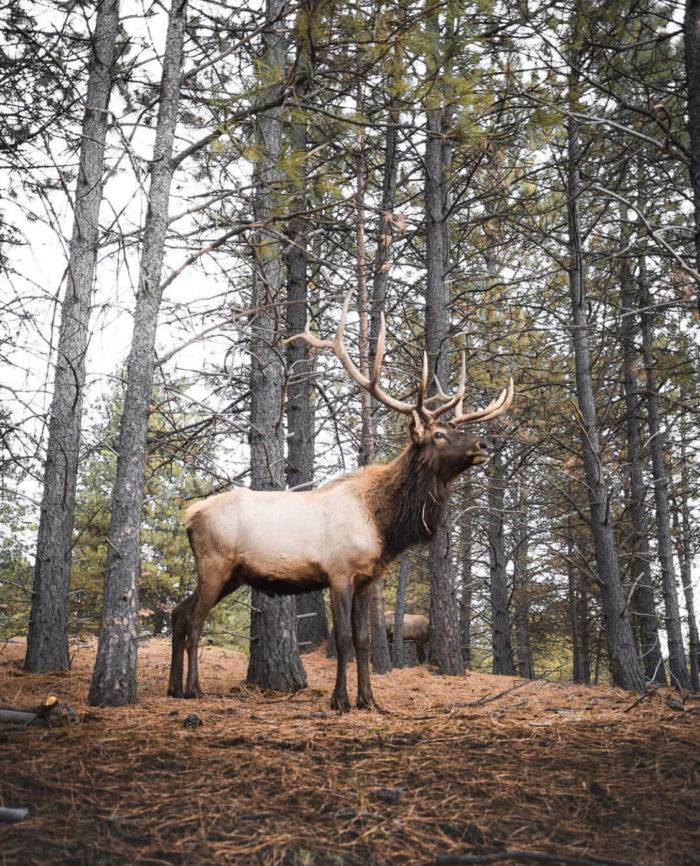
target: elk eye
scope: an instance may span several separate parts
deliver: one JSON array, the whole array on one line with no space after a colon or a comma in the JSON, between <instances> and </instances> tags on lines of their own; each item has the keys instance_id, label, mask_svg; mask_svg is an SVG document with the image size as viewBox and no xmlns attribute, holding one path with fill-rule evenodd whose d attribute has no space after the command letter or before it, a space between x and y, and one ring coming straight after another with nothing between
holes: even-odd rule
<instances>
[{"instance_id":1,"label":"elk eye","mask_svg":"<svg viewBox=\"0 0 700 866\"><path fill-rule=\"evenodd\" d=\"M446 438L444 433L440 431L436 431L434 434L434 439L437 440L444 439Z\"/></svg>"}]
</instances>

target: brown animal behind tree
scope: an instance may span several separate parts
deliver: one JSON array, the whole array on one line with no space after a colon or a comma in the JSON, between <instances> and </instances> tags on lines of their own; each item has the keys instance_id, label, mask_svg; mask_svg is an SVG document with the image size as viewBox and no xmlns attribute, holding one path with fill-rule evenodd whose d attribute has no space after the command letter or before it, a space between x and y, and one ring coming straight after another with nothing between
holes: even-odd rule
<instances>
[{"instance_id":1,"label":"brown animal behind tree","mask_svg":"<svg viewBox=\"0 0 700 866\"><path fill-rule=\"evenodd\" d=\"M426 647L428 642L429 630L429 620L425 615L419 614L404 614L403 621L403 641L413 641L414 643L419 664L424 664L426 659ZM393 644L394 636L394 629L395 615L394 611L387 611L385 614L385 622L388 638Z\"/></svg>"},{"instance_id":2,"label":"brown animal behind tree","mask_svg":"<svg viewBox=\"0 0 700 866\"><path fill-rule=\"evenodd\" d=\"M465 390L465 362L463 357L458 393L448 397L439 387L437 395L427 399L428 372L426 355L415 404L386 395L378 384L387 331L383 317L371 376L362 376L342 342L352 291L346 297L335 337L331 340L318 339L308 330L285 341L302 339L315 348L333 350L351 379L388 407L411 417L409 444L388 464L367 466L311 491L252 491L244 487L216 495L192 506L184 516L198 574L197 590L172 612L172 656L168 695L175 697L200 697L197 648L205 618L213 606L243 584L271 594L294 594L329 586L338 650L337 678L330 705L342 712L350 709L346 680L346 665L354 643L358 669L358 708L374 706L369 669L369 602L372 583L382 577L393 560L409 546L431 540L446 508L452 480L465 470L488 460L484 440L460 431L460 425L490 420L509 410L513 397L513 380L500 396L483 409L467 413L462 409ZM188 653L188 673L184 692L182 680L185 647ZM452 421L442 422L440 417L454 409Z\"/></svg>"}]
</instances>

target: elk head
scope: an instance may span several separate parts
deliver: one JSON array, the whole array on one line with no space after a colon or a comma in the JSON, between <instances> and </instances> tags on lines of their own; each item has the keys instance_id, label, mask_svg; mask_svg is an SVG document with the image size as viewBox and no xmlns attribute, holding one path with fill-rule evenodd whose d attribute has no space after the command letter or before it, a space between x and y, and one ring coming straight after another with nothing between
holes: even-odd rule
<instances>
[{"instance_id":1,"label":"elk head","mask_svg":"<svg viewBox=\"0 0 700 866\"><path fill-rule=\"evenodd\" d=\"M446 483L471 466L486 462L488 455L485 441L460 429L464 425L491 420L505 413L511 406L514 391L512 377L506 389L485 408L465 413L463 406L466 381L466 360L463 352L458 390L452 395L445 394L436 376L436 393L428 398L428 358L424 351L422 371L415 404L399 400L384 392L378 383L385 351L386 335L385 317L382 312L376 352L370 375L366 377L355 365L344 344L344 332L353 290L346 295L336 334L332 339L321 339L311 334L309 321L304 332L287 338L284 344L301 339L314 348L331 349L353 381L390 409L411 416L410 433L413 447L419 454L420 463L429 467L440 480ZM453 408L455 414L451 420L442 422L441 417Z\"/></svg>"}]
</instances>

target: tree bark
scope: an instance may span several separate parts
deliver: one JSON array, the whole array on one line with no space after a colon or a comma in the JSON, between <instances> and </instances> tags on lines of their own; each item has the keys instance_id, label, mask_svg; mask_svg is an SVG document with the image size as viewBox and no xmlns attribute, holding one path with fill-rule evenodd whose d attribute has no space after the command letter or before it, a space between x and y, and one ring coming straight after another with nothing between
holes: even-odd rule
<instances>
[{"instance_id":1,"label":"tree bark","mask_svg":"<svg viewBox=\"0 0 700 866\"><path fill-rule=\"evenodd\" d=\"M287 421L288 447L286 469L287 485L292 489L310 489L313 481L315 448L315 418L313 394L313 364L309 357L309 348L306 342L299 340L288 345L286 352L288 371L287 399L285 408ZM302 215L293 217L289 222L287 232L289 243L286 252L287 276L287 329L289 334L299 333L305 329L309 305L308 284L307 219ZM317 590L295 597L298 620L297 630L300 652L306 653L325 643L329 635L323 590ZM291 208L294 213L302 214L308 207L307 170L305 159L307 148L306 123L292 121L289 125L290 146L303 160L299 180L293 183L291 194ZM304 82L312 81L313 71L307 38L301 27L297 26L297 69L304 74ZM304 22L311 10L304 8L298 21ZM299 86L303 94L308 87L308 83Z\"/></svg>"},{"instance_id":2,"label":"tree bark","mask_svg":"<svg viewBox=\"0 0 700 866\"><path fill-rule=\"evenodd\" d=\"M693 192L694 212L694 237L695 269L700 273L700 83L700 0L686 0L684 23L684 43L687 97L688 128L690 143L690 179ZM697 287L697 305L700 310L700 283Z\"/></svg>"},{"instance_id":3,"label":"tree bark","mask_svg":"<svg viewBox=\"0 0 700 866\"><path fill-rule=\"evenodd\" d=\"M623 349L623 373L629 485L629 510L631 526L631 583L634 588L632 599L632 608L637 618L642 662L647 680L664 685L666 680L658 632L653 584L650 565L651 557L648 543L649 527L645 512L645 489L642 464L642 444L639 420L640 407L636 373L637 354L635 344L635 287L629 258L625 256L622 262L621 280L622 306L621 340ZM622 249L626 249L629 243L629 232L625 228L621 241Z\"/></svg>"},{"instance_id":4,"label":"tree bark","mask_svg":"<svg viewBox=\"0 0 700 866\"><path fill-rule=\"evenodd\" d=\"M450 333L450 297L449 288L444 278L445 259L444 189L442 135L443 109L438 95L432 95L426 105L425 190L426 279L426 345L429 363L430 382L436 374L445 389L450 385L450 370L448 344ZM438 527L429 549L430 599L430 665L442 674L464 675L464 665L460 643L460 633L448 520L447 516ZM440 28L438 7L432 6L426 21L426 35L430 42L427 59L428 71L437 76L439 65Z\"/></svg>"},{"instance_id":5,"label":"tree bark","mask_svg":"<svg viewBox=\"0 0 700 866\"><path fill-rule=\"evenodd\" d=\"M568 100L570 112L567 128L567 195L569 239L569 284L572 312L572 337L574 352L576 387L586 483L588 490L591 529L595 548L605 622L607 644L613 682L620 687L641 692L645 690L644 678L637 656L621 580L612 524L611 492L604 477L602 451L598 431L591 367L591 362L578 207L580 198L579 149L580 124L572 116L579 108L579 82L583 20L582 4L578 1L573 18Z\"/></svg>"},{"instance_id":6,"label":"tree bark","mask_svg":"<svg viewBox=\"0 0 700 866\"><path fill-rule=\"evenodd\" d=\"M462 654L465 669L470 670L472 664L471 649L472 584L473 526L471 507L473 493L470 481L466 479L464 487L464 511L460 529L461 539L462 579L460 598L460 630Z\"/></svg>"},{"instance_id":7,"label":"tree bark","mask_svg":"<svg viewBox=\"0 0 700 866\"><path fill-rule=\"evenodd\" d=\"M489 465L489 478L488 493L489 513L488 517L489 575L492 627L492 650L493 656L492 669L494 674L515 674L511 641L508 608L509 599L504 538L504 488L505 484L502 459L502 442L498 437L491 435L490 450L492 455Z\"/></svg>"},{"instance_id":8,"label":"tree bark","mask_svg":"<svg viewBox=\"0 0 700 866\"><path fill-rule=\"evenodd\" d=\"M687 446L687 433L686 412L683 408L680 421L681 463L680 492L678 538L678 555L680 564L681 580L685 596L689 642L690 686L696 691L700 691L700 639L696 616L692 581L693 539L689 502L691 495L689 473L689 458ZM682 390L681 397L683 401L686 395Z\"/></svg>"},{"instance_id":9,"label":"tree bark","mask_svg":"<svg viewBox=\"0 0 700 866\"><path fill-rule=\"evenodd\" d=\"M173 0L170 10L160 89L159 109L141 259L132 344L127 369L127 386L121 423L116 478L112 494L101 630L89 698L90 705L118 706L135 703L137 699L136 671L140 552L139 533L141 519L148 420L155 361L154 349L158 314L162 295L161 276L167 226L170 187L173 173L172 156L178 112L187 4L186 0Z\"/></svg>"},{"instance_id":10,"label":"tree bark","mask_svg":"<svg viewBox=\"0 0 700 866\"><path fill-rule=\"evenodd\" d=\"M587 655L585 651L584 642L581 632L580 615L580 599L577 593L576 573L573 562L573 538L570 518L567 525L567 572L569 612L572 642L572 674L574 683L583 684L590 684L590 674Z\"/></svg>"},{"instance_id":11,"label":"tree bark","mask_svg":"<svg viewBox=\"0 0 700 866\"><path fill-rule=\"evenodd\" d=\"M659 557L661 572L661 582L669 656L669 672L675 684L684 689L689 687L689 682L677 594L669 499L669 482L664 461L665 437L662 430L657 388L654 352L653 317L645 260L642 255L639 262L639 276L643 359L646 376L646 403L650 438L649 445L651 454Z\"/></svg>"},{"instance_id":12,"label":"tree bark","mask_svg":"<svg viewBox=\"0 0 700 866\"><path fill-rule=\"evenodd\" d=\"M527 489L521 481L519 492L514 537L515 550L514 554L513 591L515 608L514 623L515 630L517 667L519 676L532 679L534 675L530 634L528 553L529 553L528 506Z\"/></svg>"},{"instance_id":13,"label":"tree bark","mask_svg":"<svg viewBox=\"0 0 700 866\"><path fill-rule=\"evenodd\" d=\"M364 219L365 174L366 170L364 149L365 145L364 132L360 130L358 137L356 180L356 243L360 321L359 346L360 369L364 376L369 377L370 351L370 330ZM384 580L378 577L370 590L370 623L372 668L375 673L382 674L391 671L392 665L385 624L383 596ZM364 388L361 392L361 429L359 465L368 465L373 461L375 454L374 427L372 420L372 397ZM362 84L360 82L357 93L357 107L359 113L363 110Z\"/></svg>"},{"instance_id":14,"label":"tree bark","mask_svg":"<svg viewBox=\"0 0 700 866\"><path fill-rule=\"evenodd\" d=\"M119 0L103 0L98 4L92 46L75 197L73 230L69 250L66 291L62 304L42 496L25 664L27 670L35 672L67 670L69 666L67 626L68 618L68 593L74 525L75 496L81 433L85 363L93 282L99 234L99 213L102 195L109 99L113 77L119 16Z\"/></svg>"},{"instance_id":15,"label":"tree bark","mask_svg":"<svg viewBox=\"0 0 700 866\"><path fill-rule=\"evenodd\" d=\"M266 227L275 206L275 189L283 182L279 164L283 136L282 108L266 109L258 115L256 125L256 144L257 156L254 178L254 221L260 226L252 235L252 245L254 253L252 306L256 310L251 322L250 383L251 396L250 429L251 488L255 490L283 489L284 483L283 390L284 370L280 362L281 318L276 307L284 303L281 246L276 233ZM258 590L253 590L251 620L251 648L247 678L248 682L271 690L294 692L306 687L306 677L300 658L297 634L297 604L293 596L270 597ZM285 23L282 17L285 0L267 0L266 9L267 27L265 31L261 67L283 77L286 59ZM280 83L266 89L260 100L268 101L281 89Z\"/></svg>"},{"instance_id":16,"label":"tree bark","mask_svg":"<svg viewBox=\"0 0 700 866\"><path fill-rule=\"evenodd\" d=\"M394 622L392 652L392 662L394 668L402 668L406 666L403 626L405 610L405 597L410 564L408 552L404 550L399 559L395 609L394 610Z\"/></svg>"}]
</instances>

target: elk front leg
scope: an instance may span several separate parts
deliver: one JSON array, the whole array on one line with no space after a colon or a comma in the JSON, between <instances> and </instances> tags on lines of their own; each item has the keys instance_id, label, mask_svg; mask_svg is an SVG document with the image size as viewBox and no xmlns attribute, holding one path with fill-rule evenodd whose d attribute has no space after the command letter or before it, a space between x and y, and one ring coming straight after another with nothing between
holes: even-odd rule
<instances>
[{"instance_id":1,"label":"elk front leg","mask_svg":"<svg viewBox=\"0 0 700 866\"><path fill-rule=\"evenodd\" d=\"M170 676L167 694L171 697L183 698L183 669L184 655L188 626L188 620L196 595L192 595L177 606L172 613L172 647Z\"/></svg>"},{"instance_id":2,"label":"elk front leg","mask_svg":"<svg viewBox=\"0 0 700 866\"><path fill-rule=\"evenodd\" d=\"M353 638L357 660L358 688L357 707L361 709L375 707L371 686L369 666L370 644L370 602L371 590L369 586L354 594L352 610L352 622Z\"/></svg>"},{"instance_id":3,"label":"elk front leg","mask_svg":"<svg viewBox=\"0 0 700 866\"><path fill-rule=\"evenodd\" d=\"M347 691L346 672L347 663L351 655L352 645L352 631L351 616L353 597L353 587L349 581L346 585L331 589L331 608L335 630L338 656L335 688L331 700L331 707L338 710L342 713L350 711L350 704Z\"/></svg>"}]
</instances>

